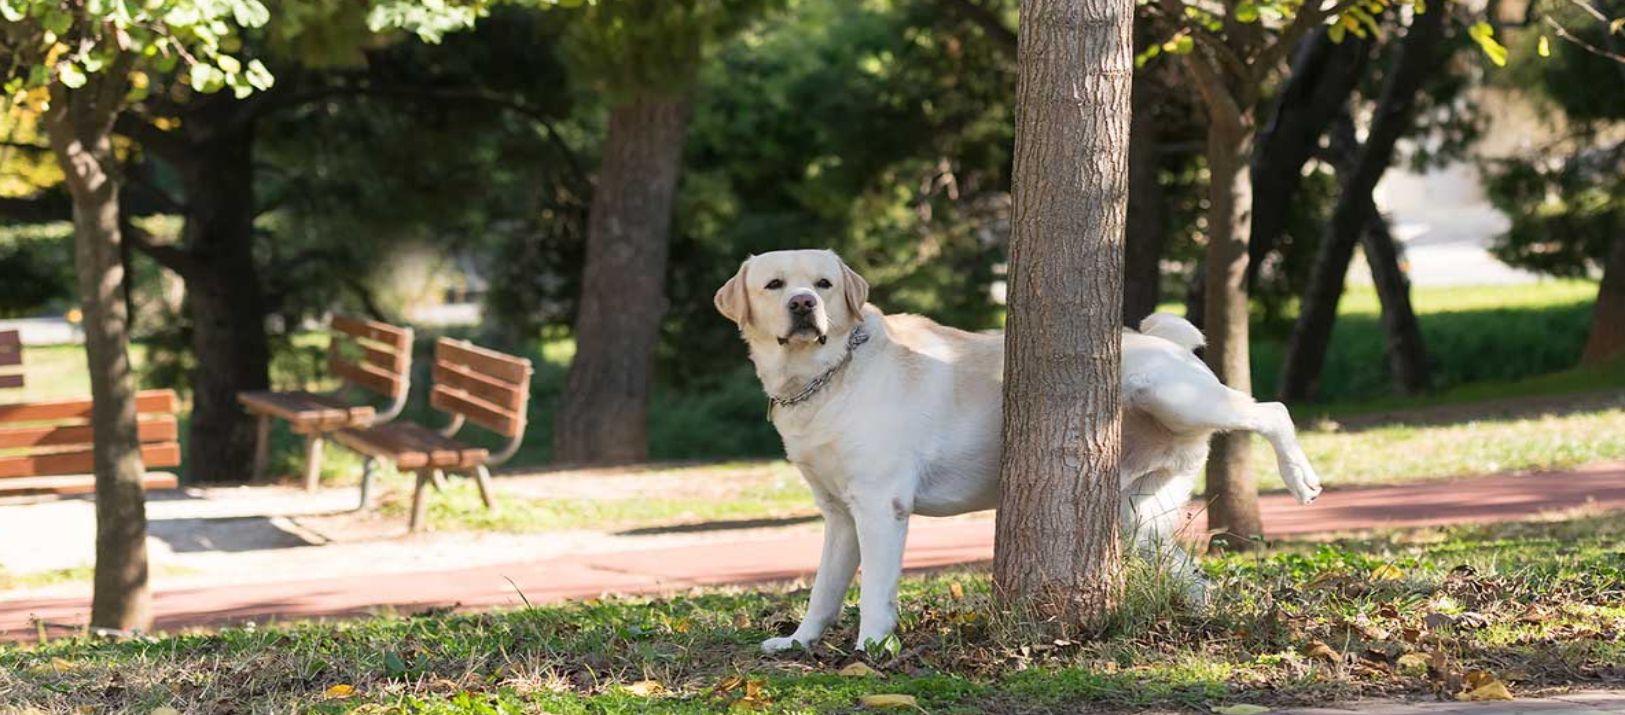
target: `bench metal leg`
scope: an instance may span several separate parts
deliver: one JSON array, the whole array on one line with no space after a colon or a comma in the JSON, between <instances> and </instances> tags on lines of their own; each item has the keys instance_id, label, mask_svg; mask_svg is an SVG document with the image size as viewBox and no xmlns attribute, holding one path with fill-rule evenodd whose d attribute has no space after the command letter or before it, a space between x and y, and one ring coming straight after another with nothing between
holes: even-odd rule
<instances>
[{"instance_id":1,"label":"bench metal leg","mask_svg":"<svg viewBox=\"0 0 1625 715\"><path fill-rule=\"evenodd\" d=\"M317 489L323 453L323 436L319 433L314 433L306 436L306 445L304 483L306 491L313 491Z\"/></svg>"},{"instance_id":2,"label":"bench metal leg","mask_svg":"<svg viewBox=\"0 0 1625 715\"><path fill-rule=\"evenodd\" d=\"M363 511L369 508L376 474L377 460L372 457L364 457L362 465L362 479L360 492L360 503L357 511Z\"/></svg>"},{"instance_id":3,"label":"bench metal leg","mask_svg":"<svg viewBox=\"0 0 1625 715\"><path fill-rule=\"evenodd\" d=\"M409 532L416 533L423 523L427 507L427 492L429 487L435 483L435 470L431 469L418 470L409 525Z\"/></svg>"},{"instance_id":4,"label":"bench metal leg","mask_svg":"<svg viewBox=\"0 0 1625 715\"><path fill-rule=\"evenodd\" d=\"M482 465L475 468L474 475L481 498L485 506L489 510L495 510L495 505L490 473L486 466Z\"/></svg>"},{"instance_id":5,"label":"bench metal leg","mask_svg":"<svg viewBox=\"0 0 1625 715\"><path fill-rule=\"evenodd\" d=\"M251 481L255 483L261 483L265 480L268 467L272 425L270 416L261 414L257 416L257 423L256 444L251 475Z\"/></svg>"}]
</instances>

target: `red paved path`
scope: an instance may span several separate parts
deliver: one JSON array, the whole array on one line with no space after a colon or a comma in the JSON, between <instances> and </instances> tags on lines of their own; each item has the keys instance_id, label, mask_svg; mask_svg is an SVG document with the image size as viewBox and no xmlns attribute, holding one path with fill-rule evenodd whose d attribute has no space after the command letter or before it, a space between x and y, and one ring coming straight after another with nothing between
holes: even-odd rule
<instances>
[{"instance_id":1,"label":"red paved path","mask_svg":"<svg viewBox=\"0 0 1625 715\"><path fill-rule=\"evenodd\" d=\"M258 621L361 615L385 606L406 612L431 607L456 605L468 609L521 605L515 587L533 604L614 593L653 593L679 591L698 586L792 580L810 575L816 567L821 537L815 532L752 537L746 540L614 553L588 554L440 572L359 576L347 578L156 591L154 603L157 630ZM1485 477L1391 487L1327 491L1313 506L1301 507L1284 494L1264 497L1260 503L1272 537L1387 527L1403 527L1512 520L1589 505L1601 509L1625 509L1625 464L1610 464L1570 472ZM920 519L912 528L905 563L912 570L986 561L992 557L993 521ZM79 598L0 601L0 640L32 638L34 617L53 623L83 623L88 615L88 596ZM1193 528L1204 528L1200 513Z\"/></svg>"}]
</instances>

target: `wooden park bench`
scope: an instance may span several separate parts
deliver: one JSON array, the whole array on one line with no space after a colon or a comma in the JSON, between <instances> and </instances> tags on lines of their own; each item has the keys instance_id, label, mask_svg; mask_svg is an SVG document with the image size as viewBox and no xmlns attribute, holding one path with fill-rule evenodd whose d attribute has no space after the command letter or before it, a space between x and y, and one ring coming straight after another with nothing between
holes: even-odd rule
<instances>
[{"instance_id":1,"label":"wooden park bench","mask_svg":"<svg viewBox=\"0 0 1625 715\"><path fill-rule=\"evenodd\" d=\"M377 461L391 462L398 470L417 473L409 529L415 532L421 527L426 509L426 488L441 488L446 472L474 477L486 508L495 508L488 470L514 456L524 438L532 368L531 361L478 347L465 341L442 338L436 344L430 405L451 417L450 423L439 431L407 420L369 427L344 429L335 434L336 441L364 456L360 507L364 509L369 505ZM474 424L507 440L496 454L455 438L467 422Z\"/></svg>"},{"instance_id":2,"label":"wooden park bench","mask_svg":"<svg viewBox=\"0 0 1625 715\"><path fill-rule=\"evenodd\" d=\"M21 371L23 363L22 356L22 348L19 331L14 330L0 331L0 389L12 389L24 387L25 382Z\"/></svg>"},{"instance_id":3,"label":"wooden park bench","mask_svg":"<svg viewBox=\"0 0 1625 715\"><path fill-rule=\"evenodd\" d=\"M90 493L95 491L94 464L94 436L91 424L92 399L75 399L6 404L0 404L0 494L6 495ZM172 390L138 392L136 400L141 457L146 468L178 468L181 458L176 414L178 399ZM178 482L173 474L148 472L142 480L147 489L174 489Z\"/></svg>"},{"instance_id":4,"label":"wooden park bench","mask_svg":"<svg viewBox=\"0 0 1625 715\"><path fill-rule=\"evenodd\" d=\"M289 422L294 433L306 437L304 481L306 490L315 490L319 478L324 437L340 430L384 424L397 417L406 405L410 384L413 330L380 322L335 316L331 320L332 337L327 362L329 372L343 381L343 386L331 395L302 391L261 391L240 393L238 399L247 412L258 417L257 443L251 477L257 482L264 478L269 458L271 422L273 418ZM346 388L376 394L390 401L380 414L373 406L346 401L342 394Z\"/></svg>"}]
</instances>

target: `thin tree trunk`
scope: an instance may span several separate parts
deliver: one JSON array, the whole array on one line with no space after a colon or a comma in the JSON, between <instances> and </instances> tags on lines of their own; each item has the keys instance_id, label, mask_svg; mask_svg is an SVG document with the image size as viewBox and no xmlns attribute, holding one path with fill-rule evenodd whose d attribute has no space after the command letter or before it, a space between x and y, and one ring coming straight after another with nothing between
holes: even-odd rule
<instances>
[{"instance_id":1,"label":"thin tree trunk","mask_svg":"<svg viewBox=\"0 0 1625 715\"><path fill-rule=\"evenodd\" d=\"M1427 389L1429 382L1427 355L1418 320L1411 302L1410 283L1399 259L1397 246L1390 232L1388 222L1373 209L1371 221L1360 239L1381 305L1381 317L1386 338L1386 348L1396 392L1403 395L1419 394Z\"/></svg>"},{"instance_id":2,"label":"thin tree trunk","mask_svg":"<svg viewBox=\"0 0 1625 715\"><path fill-rule=\"evenodd\" d=\"M1411 128L1416 96L1429 71L1436 65L1443 35L1444 11L1417 14L1403 40L1395 66L1385 83L1367 140L1343 180L1341 194L1331 219L1329 229L1319 249L1301 307L1283 359L1280 387L1280 398L1289 402L1307 399L1317 392L1352 252L1376 211L1370 194L1391 163L1397 141Z\"/></svg>"},{"instance_id":3,"label":"thin tree trunk","mask_svg":"<svg viewBox=\"0 0 1625 715\"><path fill-rule=\"evenodd\" d=\"M1581 364L1602 364L1625 354L1625 228L1614 239L1608 255L1593 314L1590 334L1581 358Z\"/></svg>"},{"instance_id":4,"label":"thin tree trunk","mask_svg":"<svg viewBox=\"0 0 1625 715\"><path fill-rule=\"evenodd\" d=\"M554 430L554 459L561 463L628 463L647 459L647 404L661 320L667 306L664 288L671 222L689 114L689 98L644 92L612 110L601 172L589 212L587 250L581 299L575 324L576 348Z\"/></svg>"},{"instance_id":5,"label":"thin tree trunk","mask_svg":"<svg viewBox=\"0 0 1625 715\"><path fill-rule=\"evenodd\" d=\"M1009 314L1007 323L1001 497L997 516L994 567L995 591L1008 607L1031 618L1075 627L1096 625L1118 602L1122 577L1118 518L1120 438L1119 396L1122 245L1126 216L1131 97L1133 3L1123 0L1024 0L1021 9Z\"/></svg>"},{"instance_id":6,"label":"thin tree trunk","mask_svg":"<svg viewBox=\"0 0 1625 715\"><path fill-rule=\"evenodd\" d=\"M1158 159L1156 118L1150 108L1154 91L1148 68L1137 68L1133 82L1133 116L1131 122L1129 145L1129 189L1124 252L1124 272L1123 321L1126 326L1136 328L1143 319L1155 311L1160 300L1160 260L1165 239L1164 196L1158 177Z\"/></svg>"},{"instance_id":7,"label":"thin tree trunk","mask_svg":"<svg viewBox=\"0 0 1625 715\"><path fill-rule=\"evenodd\" d=\"M1371 42L1350 36L1340 43L1331 41L1325 29L1320 31L1300 48L1277 99L1268 125L1260 129L1252 164L1254 191L1253 212L1249 245L1248 286L1252 287L1265 258L1280 242L1294 198L1303 181L1303 168L1319 149L1319 141L1335 118L1346 111L1347 104L1365 69Z\"/></svg>"},{"instance_id":8,"label":"thin tree trunk","mask_svg":"<svg viewBox=\"0 0 1625 715\"><path fill-rule=\"evenodd\" d=\"M1242 393L1251 394L1248 293L1246 284L1252 199L1249 164L1254 134L1250 113L1239 116L1211 118L1207 151L1210 173L1210 188L1205 279L1204 331L1207 337L1206 362L1223 383ZM1263 531L1257 499L1256 480L1251 468L1250 433L1237 432L1215 435L1207 466L1207 498L1210 529L1215 529L1214 548L1247 548Z\"/></svg>"},{"instance_id":9,"label":"thin tree trunk","mask_svg":"<svg viewBox=\"0 0 1625 715\"><path fill-rule=\"evenodd\" d=\"M189 478L202 482L235 482L249 479L245 465L252 463L256 438L256 421L242 410L235 396L242 391L268 389L270 353L265 327L267 308L254 254L253 124L218 121L212 127L190 126L192 155L179 165L186 196L186 218L182 242L198 266L182 274L186 282L195 364L192 375L194 405L189 430L186 465ZM202 120L205 112L195 112L193 117Z\"/></svg>"},{"instance_id":10,"label":"thin tree trunk","mask_svg":"<svg viewBox=\"0 0 1625 715\"><path fill-rule=\"evenodd\" d=\"M118 630L145 628L150 624L145 499L135 403L135 380L129 356L128 315L122 292L125 278L120 251L119 179L111 135L112 122L125 91L124 75L129 58L120 58L113 67L77 91L54 86L50 110L45 115L48 134L72 195L76 269L83 313L87 359L93 401L92 416L97 523L96 554L91 625Z\"/></svg>"}]
</instances>

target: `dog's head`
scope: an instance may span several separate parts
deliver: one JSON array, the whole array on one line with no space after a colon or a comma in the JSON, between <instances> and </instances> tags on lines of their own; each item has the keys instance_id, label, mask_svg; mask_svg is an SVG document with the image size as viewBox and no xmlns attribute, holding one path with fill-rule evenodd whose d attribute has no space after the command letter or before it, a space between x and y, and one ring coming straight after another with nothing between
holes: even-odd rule
<instances>
[{"instance_id":1,"label":"dog's head","mask_svg":"<svg viewBox=\"0 0 1625 715\"><path fill-rule=\"evenodd\" d=\"M822 342L829 334L842 332L860 320L869 289L868 283L830 250L791 250L767 253L747 259L732 278L715 295L715 305L723 315L738 324L748 340L775 339L782 345L794 342Z\"/></svg>"}]
</instances>

